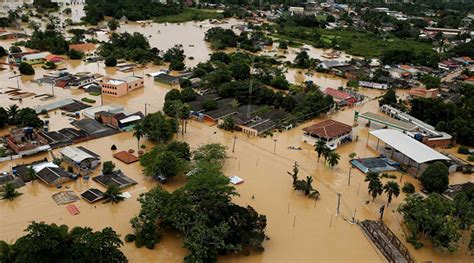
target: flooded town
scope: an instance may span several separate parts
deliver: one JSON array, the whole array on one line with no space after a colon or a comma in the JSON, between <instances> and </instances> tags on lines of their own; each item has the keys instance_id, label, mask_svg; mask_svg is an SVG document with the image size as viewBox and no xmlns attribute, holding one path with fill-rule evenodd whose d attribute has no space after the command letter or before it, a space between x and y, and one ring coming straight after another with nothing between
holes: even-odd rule
<instances>
[{"instance_id":1,"label":"flooded town","mask_svg":"<svg viewBox=\"0 0 474 263\"><path fill-rule=\"evenodd\" d=\"M373 1L278 1L0 0L0 262L431 262L473 262L474 248L474 59L474 4L469 1Z\"/></svg>"}]
</instances>

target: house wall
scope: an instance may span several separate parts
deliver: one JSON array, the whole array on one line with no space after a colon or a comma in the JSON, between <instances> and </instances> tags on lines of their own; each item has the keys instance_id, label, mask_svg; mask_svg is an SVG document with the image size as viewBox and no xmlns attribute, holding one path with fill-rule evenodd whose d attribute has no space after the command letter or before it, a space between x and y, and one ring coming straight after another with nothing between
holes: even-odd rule
<instances>
[{"instance_id":1,"label":"house wall","mask_svg":"<svg viewBox=\"0 0 474 263\"><path fill-rule=\"evenodd\" d=\"M332 138L326 142L328 143L326 144L333 144L337 146L339 146L340 145L342 140L346 138L352 137L352 132L348 133L339 137ZM316 145L316 144L319 139L315 137L309 135L305 133L303 133L302 137L302 141L311 145Z\"/></svg>"},{"instance_id":2,"label":"house wall","mask_svg":"<svg viewBox=\"0 0 474 263\"><path fill-rule=\"evenodd\" d=\"M425 138L424 140L423 138L423 143L433 148L437 147L442 148L448 148L452 141L448 139L432 140L428 139L430 138Z\"/></svg>"},{"instance_id":3,"label":"house wall","mask_svg":"<svg viewBox=\"0 0 474 263\"><path fill-rule=\"evenodd\" d=\"M140 79L135 80L133 81L127 82L128 88L128 92L134 91L134 90L144 87L144 80L140 78Z\"/></svg>"},{"instance_id":4,"label":"house wall","mask_svg":"<svg viewBox=\"0 0 474 263\"><path fill-rule=\"evenodd\" d=\"M126 95L128 93L127 89L128 91L127 83L123 83L116 85L114 85L106 83L100 83L100 85L102 89L102 94L105 95L109 96L118 97Z\"/></svg>"}]
</instances>

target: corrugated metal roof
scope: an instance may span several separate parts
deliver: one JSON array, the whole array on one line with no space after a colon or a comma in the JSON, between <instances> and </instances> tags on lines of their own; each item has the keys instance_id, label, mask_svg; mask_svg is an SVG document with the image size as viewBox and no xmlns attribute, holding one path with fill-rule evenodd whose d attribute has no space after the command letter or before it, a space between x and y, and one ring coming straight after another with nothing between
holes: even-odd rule
<instances>
[{"instance_id":1,"label":"corrugated metal roof","mask_svg":"<svg viewBox=\"0 0 474 263\"><path fill-rule=\"evenodd\" d=\"M60 152L62 155L74 161L74 162L79 163L86 159L93 158L91 159L95 159L95 157L84 151L78 148L74 147L67 147L63 149Z\"/></svg>"},{"instance_id":2,"label":"corrugated metal roof","mask_svg":"<svg viewBox=\"0 0 474 263\"><path fill-rule=\"evenodd\" d=\"M397 130L389 129L382 129L373 131L369 133L381 140L411 159L419 164L424 163L431 161L442 160L450 160L448 157L436 151L424 144L416 140Z\"/></svg>"}]
</instances>

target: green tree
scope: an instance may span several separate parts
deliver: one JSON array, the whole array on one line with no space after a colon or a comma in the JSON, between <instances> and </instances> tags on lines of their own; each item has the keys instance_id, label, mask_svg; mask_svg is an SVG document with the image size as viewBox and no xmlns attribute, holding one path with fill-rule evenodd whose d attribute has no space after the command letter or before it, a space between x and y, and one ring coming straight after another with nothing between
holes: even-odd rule
<instances>
[{"instance_id":1,"label":"green tree","mask_svg":"<svg viewBox=\"0 0 474 263\"><path fill-rule=\"evenodd\" d=\"M307 52L305 51L300 51L295 58L294 63L296 67L301 68L307 68L309 67L311 62L310 63L310 58Z\"/></svg>"},{"instance_id":2,"label":"green tree","mask_svg":"<svg viewBox=\"0 0 474 263\"><path fill-rule=\"evenodd\" d=\"M216 163L223 164L223 163L227 157L227 153L226 152L227 148L223 145L219 143L210 143L199 147L194 151L193 152L193 159L198 162L203 161L211 163Z\"/></svg>"},{"instance_id":3,"label":"green tree","mask_svg":"<svg viewBox=\"0 0 474 263\"><path fill-rule=\"evenodd\" d=\"M430 194L427 199L419 195L410 195L405 199L404 203L400 205L398 211L403 215L404 223L409 232L408 241L414 244L418 247L422 245L419 240L423 237L430 239L434 247L448 250L453 252L457 249L460 236L459 229L459 222L455 215L455 208L451 201L446 200L438 194Z\"/></svg>"},{"instance_id":4,"label":"green tree","mask_svg":"<svg viewBox=\"0 0 474 263\"><path fill-rule=\"evenodd\" d=\"M11 201L17 197L21 195L22 194L18 192L15 187L12 183L8 182L3 187L2 199L7 199Z\"/></svg>"},{"instance_id":5,"label":"green tree","mask_svg":"<svg viewBox=\"0 0 474 263\"><path fill-rule=\"evenodd\" d=\"M30 108L23 108L16 112L17 113L11 112L11 113L14 118L12 123L19 127L28 127L39 128L43 126L43 121L37 116L36 111Z\"/></svg>"},{"instance_id":6,"label":"green tree","mask_svg":"<svg viewBox=\"0 0 474 263\"><path fill-rule=\"evenodd\" d=\"M410 182L406 182L402 188L402 191L407 194L410 194L415 193L415 186L411 183Z\"/></svg>"},{"instance_id":7,"label":"green tree","mask_svg":"<svg viewBox=\"0 0 474 263\"><path fill-rule=\"evenodd\" d=\"M114 31L120 27L120 25L119 21L114 18L110 20L109 20L107 24L110 30L113 31Z\"/></svg>"},{"instance_id":8,"label":"green tree","mask_svg":"<svg viewBox=\"0 0 474 263\"><path fill-rule=\"evenodd\" d=\"M449 174L448 169L444 163L438 161L428 166L425 170L420 177L420 181L425 189L429 192L433 192L442 193L448 188L449 184Z\"/></svg>"},{"instance_id":9,"label":"green tree","mask_svg":"<svg viewBox=\"0 0 474 263\"><path fill-rule=\"evenodd\" d=\"M29 64L25 62L21 62L19 66L19 70L21 74L28 75L34 75L35 73L35 71L33 67Z\"/></svg>"},{"instance_id":10,"label":"green tree","mask_svg":"<svg viewBox=\"0 0 474 263\"><path fill-rule=\"evenodd\" d=\"M102 173L105 174L111 174L113 173L115 168L115 164L111 161L105 161L103 164Z\"/></svg>"},{"instance_id":11,"label":"green tree","mask_svg":"<svg viewBox=\"0 0 474 263\"><path fill-rule=\"evenodd\" d=\"M33 183L36 178L36 173L32 166L29 166L27 169L26 174L26 178L24 178L28 181L31 181Z\"/></svg>"},{"instance_id":12,"label":"green tree","mask_svg":"<svg viewBox=\"0 0 474 263\"><path fill-rule=\"evenodd\" d=\"M143 130L146 137L150 140L154 142L165 143L172 139L173 136L177 130L177 125L175 120L166 117L160 112L157 112L146 115L142 122Z\"/></svg>"},{"instance_id":13,"label":"green tree","mask_svg":"<svg viewBox=\"0 0 474 263\"><path fill-rule=\"evenodd\" d=\"M373 172L369 172L366 176L365 180L363 181L368 182L368 191L371 196L372 196L373 200L374 201L377 196L382 194L383 190L383 186L382 183L378 174Z\"/></svg>"},{"instance_id":14,"label":"green tree","mask_svg":"<svg viewBox=\"0 0 474 263\"><path fill-rule=\"evenodd\" d=\"M299 167L296 161L293 166L293 168L292 172L286 172L292 177L293 181L292 183L293 185L294 187L298 179L299 168L297 167Z\"/></svg>"},{"instance_id":15,"label":"green tree","mask_svg":"<svg viewBox=\"0 0 474 263\"><path fill-rule=\"evenodd\" d=\"M112 56L110 56L106 58L105 61L105 65L108 67L115 67L117 64L117 59L116 59Z\"/></svg>"},{"instance_id":16,"label":"green tree","mask_svg":"<svg viewBox=\"0 0 474 263\"><path fill-rule=\"evenodd\" d=\"M325 150L326 147L327 149L326 142L322 140L319 140L316 142L315 149L318 155L318 163L319 161L321 156Z\"/></svg>"},{"instance_id":17,"label":"green tree","mask_svg":"<svg viewBox=\"0 0 474 263\"><path fill-rule=\"evenodd\" d=\"M400 193L400 188L398 184L394 181L388 181L383 187L384 190L387 195L388 199L387 204L388 205L391 203L393 196L398 197Z\"/></svg>"},{"instance_id":18,"label":"green tree","mask_svg":"<svg viewBox=\"0 0 474 263\"><path fill-rule=\"evenodd\" d=\"M235 128L235 122L233 118L229 116L228 116L224 118L223 122L219 127L227 131L233 131Z\"/></svg>"},{"instance_id":19,"label":"green tree","mask_svg":"<svg viewBox=\"0 0 474 263\"><path fill-rule=\"evenodd\" d=\"M133 137L135 137L137 140L137 148L139 151L140 147L140 139L144 137L144 135L143 126L139 123L134 126L134 130Z\"/></svg>"},{"instance_id":20,"label":"green tree","mask_svg":"<svg viewBox=\"0 0 474 263\"><path fill-rule=\"evenodd\" d=\"M441 83L441 79L437 77L426 74L421 76L420 81L424 84L426 88L430 89L433 88L437 88L439 87Z\"/></svg>"},{"instance_id":21,"label":"green tree","mask_svg":"<svg viewBox=\"0 0 474 263\"><path fill-rule=\"evenodd\" d=\"M237 80L239 80L248 79L250 76L250 67L245 62L239 61L234 62L230 63L229 68L230 73L231 71L231 76Z\"/></svg>"},{"instance_id":22,"label":"green tree","mask_svg":"<svg viewBox=\"0 0 474 263\"><path fill-rule=\"evenodd\" d=\"M301 191L307 196L311 198L315 198L315 199L319 198L320 194L316 189L314 189L312 185L313 179L311 176L307 176L306 179L307 180L296 180L293 186L295 190Z\"/></svg>"},{"instance_id":23,"label":"green tree","mask_svg":"<svg viewBox=\"0 0 474 263\"><path fill-rule=\"evenodd\" d=\"M328 156L327 161L331 169L338 164L338 163L340 159L340 155L336 152L334 151L330 151Z\"/></svg>"},{"instance_id":24,"label":"green tree","mask_svg":"<svg viewBox=\"0 0 474 263\"><path fill-rule=\"evenodd\" d=\"M8 111L6 110L2 107L0 107L0 128L2 128L7 125L8 125L9 121Z\"/></svg>"},{"instance_id":25,"label":"green tree","mask_svg":"<svg viewBox=\"0 0 474 263\"><path fill-rule=\"evenodd\" d=\"M61 225L32 222L26 229L27 234L21 237L12 245L10 245L11 249L14 253L9 254L11 261L4 262L57 262L58 258L65 262L84 262L93 260L95 262L116 262L123 263L128 261L120 249L123 244L116 232L109 227L105 228L101 231L93 232L91 228L74 227L70 232L66 225ZM0 257L3 256L1 252L2 248L0 248Z\"/></svg>"},{"instance_id":26,"label":"green tree","mask_svg":"<svg viewBox=\"0 0 474 263\"><path fill-rule=\"evenodd\" d=\"M80 51L74 49L70 49L72 50L69 50L68 55L69 59L74 60L80 60L84 57L84 53Z\"/></svg>"},{"instance_id":27,"label":"green tree","mask_svg":"<svg viewBox=\"0 0 474 263\"><path fill-rule=\"evenodd\" d=\"M392 106L397 104L397 100L396 91L393 89L388 89L386 92L379 101L379 105L381 106L386 104Z\"/></svg>"},{"instance_id":28,"label":"green tree","mask_svg":"<svg viewBox=\"0 0 474 263\"><path fill-rule=\"evenodd\" d=\"M122 195L118 186L114 185L109 185L107 188L106 192L104 194L105 199L106 199L104 203L106 203L111 202L112 204L117 203L124 200L125 199Z\"/></svg>"},{"instance_id":29,"label":"green tree","mask_svg":"<svg viewBox=\"0 0 474 263\"><path fill-rule=\"evenodd\" d=\"M180 170L180 164L179 160L174 152L168 151L164 151L157 156L153 167L153 171L155 172L153 176L161 175L168 179L170 179L176 176Z\"/></svg>"},{"instance_id":30,"label":"green tree","mask_svg":"<svg viewBox=\"0 0 474 263\"><path fill-rule=\"evenodd\" d=\"M228 179L214 163L200 162L197 170L184 186L170 193L158 187L140 196L141 209L139 215L132 219L132 226L137 234L137 239L142 238L141 242L156 241L156 233L163 229L173 229L179 233L182 238L184 247L188 249L189 253L184 260L188 262L215 262L218 255L237 253L251 249L258 251L263 251L263 242L266 238L265 232L266 224L266 217L258 214L252 207L242 207L232 203L232 197L237 195L234 187L230 185ZM154 226L146 230L144 226ZM147 236L150 240L142 240Z\"/></svg>"}]
</instances>

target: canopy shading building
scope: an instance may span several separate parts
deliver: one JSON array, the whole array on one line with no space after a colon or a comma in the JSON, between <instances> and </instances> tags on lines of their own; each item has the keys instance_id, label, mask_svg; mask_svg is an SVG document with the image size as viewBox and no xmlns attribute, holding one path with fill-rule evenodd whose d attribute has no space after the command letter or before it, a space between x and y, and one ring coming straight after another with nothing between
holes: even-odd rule
<instances>
[{"instance_id":1,"label":"canopy shading building","mask_svg":"<svg viewBox=\"0 0 474 263\"><path fill-rule=\"evenodd\" d=\"M420 171L424 171L429 164L436 161L442 161L446 162L450 161L450 158L436 151L424 144L397 130L391 129L382 129L369 132L369 134L377 138L376 150L379 150L379 145L380 141L384 142L386 146L381 148L382 153L391 158L399 161L403 165L405 165L410 168L412 167L416 169L413 174L418 175ZM370 136L368 136L367 141L368 142Z\"/></svg>"}]
</instances>

